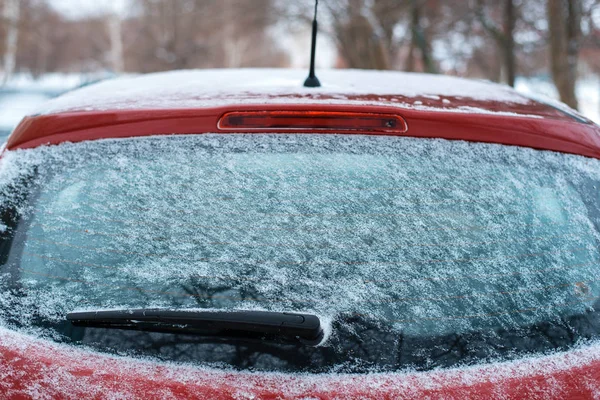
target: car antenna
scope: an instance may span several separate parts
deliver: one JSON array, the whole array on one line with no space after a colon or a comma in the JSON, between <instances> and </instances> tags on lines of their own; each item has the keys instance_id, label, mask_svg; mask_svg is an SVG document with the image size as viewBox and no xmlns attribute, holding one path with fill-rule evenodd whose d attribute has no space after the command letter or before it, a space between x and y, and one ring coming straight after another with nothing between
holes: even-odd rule
<instances>
[{"instance_id":1,"label":"car antenna","mask_svg":"<svg viewBox=\"0 0 600 400\"><path fill-rule=\"evenodd\" d=\"M315 74L315 52L316 48L317 28L317 16L318 0L315 0L315 8L313 21L312 26L312 34L311 55L309 75L304 83L304 87L320 87L321 85L319 80Z\"/></svg>"}]
</instances>

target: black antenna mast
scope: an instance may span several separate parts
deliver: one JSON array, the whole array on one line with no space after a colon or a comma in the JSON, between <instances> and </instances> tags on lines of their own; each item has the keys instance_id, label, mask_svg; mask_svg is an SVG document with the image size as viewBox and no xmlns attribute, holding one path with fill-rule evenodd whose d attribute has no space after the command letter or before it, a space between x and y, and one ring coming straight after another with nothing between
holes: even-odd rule
<instances>
[{"instance_id":1,"label":"black antenna mast","mask_svg":"<svg viewBox=\"0 0 600 400\"><path fill-rule=\"evenodd\" d=\"M320 87L321 85L318 79L315 74L315 54L316 48L317 28L317 16L318 0L315 0L315 9L313 22L312 27L312 35L311 56L309 76L307 78L304 83L304 87Z\"/></svg>"}]
</instances>

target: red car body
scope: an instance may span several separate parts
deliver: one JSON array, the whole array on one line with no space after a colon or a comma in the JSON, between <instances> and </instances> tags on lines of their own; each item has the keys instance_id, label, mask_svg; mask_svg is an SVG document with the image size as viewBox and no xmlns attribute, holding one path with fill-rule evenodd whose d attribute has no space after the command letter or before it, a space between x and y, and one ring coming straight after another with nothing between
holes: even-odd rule
<instances>
[{"instance_id":1,"label":"red car body","mask_svg":"<svg viewBox=\"0 0 600 400\"><path fill-rule=\"evenodd\" d=\"M547 356L459 369L361 375L299 375L275 373L226 372L189 366L162 364L105 355L53 343L0 327L0 393L11 398L104 398L109 393L115 397L178 398L492 398L595 398L600 392L600 346L590 346ZM164 106L149 107L152 98L162 95L156 88L122 108L100 101L91 110L63 109L25 118L9 138L5 150L23 149L66 142L155 135L218 133L227 134L261 132L290 133L289 127L275 127L259 130L241 127L224 129L220 121L229 112L246 112L260 116L268 112L296 112L300 115L326 119L334 113L358 113L396 115L407 125L395 132L376 132L359 128L319 129L304 126L290 131L301 134L375 134L452 139L520 146L600 158L600 127L578 115L527 99L514 103L494 99L439 94L347 93L343 91L311 89L275 93L254 88L251 93L232 91L215 95L212 102L206 106L190 107L186 95ZM71 94L71 101L88 100L94 89ZM495 89L493 85L483 84L482 88ZM384 79L391 75L372 75ZM298 83L302 80L302 73L298 72ZM508 91L503 86L495 90Z\"/></svg>"}]
</instances>

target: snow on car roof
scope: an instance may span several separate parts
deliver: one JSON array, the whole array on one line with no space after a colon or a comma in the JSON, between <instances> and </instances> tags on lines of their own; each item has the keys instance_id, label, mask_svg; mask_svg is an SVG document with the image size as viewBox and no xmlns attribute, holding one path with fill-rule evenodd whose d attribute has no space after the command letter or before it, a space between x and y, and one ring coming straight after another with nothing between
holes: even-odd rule
<instances>
[{"instance_id":1,"label":"snow on car roof","mask_svg":"<svg viewBox=\"0 0 600 400\"><path fill-rule=\"evenodd\" d=\"M438 75L384 71L344 70L325 70L317 72L323 86L319 88L304 88L302 84L306 76L306 70L278 69L215 69L175 71L112 79L68 93L45 104L37 113L44 114L79 111L146 109L162 109L212 107L234 104L308 103L315 104L357 104L384 105L469 112L515 113L514 107L503 110L492 109L484 103L517 105L521 108L534 102L506 86L484 81L478 81ZM516 114L537 114L533 112L523 111Z\"/></svg>"},{"instance_id":2,"label":"snow on car roof","mask_svg":"<svg viewBox=\"0 0 600 400\"><path fill-rule=\"evenodd\" d=\"M47 102L18 126L8 140L7 149L34 147L43 144L57 144L62 142L163 134L195 134L219 131L218 122L224 112L289 109L397 113L406 120L410 128L408 136L433 137L501 143L577 154L600 158L598 127L566 106L560 107L531 99L504 85L445 76L385 71L334 70L318 71L323 88L303 88L306 71L285 69L221 69L176 71L116 78L73 91Z\"/></svg>"}]
</instances>

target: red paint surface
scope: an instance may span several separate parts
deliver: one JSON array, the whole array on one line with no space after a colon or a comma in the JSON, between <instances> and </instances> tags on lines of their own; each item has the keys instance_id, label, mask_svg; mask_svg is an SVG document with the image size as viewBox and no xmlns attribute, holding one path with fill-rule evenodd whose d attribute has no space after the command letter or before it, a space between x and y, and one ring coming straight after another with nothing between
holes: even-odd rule
<instances>
[{"instance_id":1,"label":"red paint surface","mask_svg":"<svg viewBox=\"0 0 600 400\"><path fill-rule=\"evenodd\" d=\"M0 392L13 398L30 398L30 394L42 393L52 398L105 398L108 393L125 398L187 398L200 399L259 398L268 399L291 398L315 398L322 399L345 398L389 399L410 398L543 399L597 398L600 388L600 358L584 357L584 350L522 362L483 366L478 368L407 374L339 375L313 376L299 375L238 373L194 368L190 366L169 366L131 359L119 359L34 339L27 343L20 334L4 332L0 344ZM15 335L17 345L10 338Z\"/></svg>"},{"instance_id":2,"label":"red paint surface","mask_svg":"<svg viewBox=\"0 0 600 400\"><path fill-rule=\"evenodd\" d=\"M100 111L52 114L25 118L10 137L7 143L7 149L30 148L46 144L55 144L88 140L174 134L231 133L255 133L255 130L219 131L217 127L218 120L225 112L268 110L301 111L313 110L343 112L397 113L405 119L409 129L404 133L378 133L356 130L339 130L334 133L395 135L417 137L453 139L514 145L583 155L600 159L600 129L597 125L578 122L566 116L559 118L538 118L474 113L429 111L378 106L340 105L286 105L242 105L212 108L192 109ZM295 133L333 133L329 130L300 130ZM290 133L286 129L281 133Z\"/></svg>"},{"instance_id":3,"label":"red paint surface","mask_svg":"<svg viewBox=\"0 0 600 400\"><path fill-rule=\"evenodd\" d=\"M130 359L118 359L31 338L25 340L17 333L0 330L0 393L16 398L30 398L41 392L57 398L104 398L107 393L117 393L127 397L165 397L169 395L187 398L224 398L257 396L261 398L312 397L326 399L341 397L382 398L422 398L428 396L450 398L592 398L600 395L600 350L597 358L582 357L582 362L575 361L582 351L564 353L545 361L483 366L468 370L454 370L406 375L309 376L238 373L212 371L147 363ZM78 112L29 117L22 121L7 143L7 149L32 148L40 145L100 139L175 134L195 134L218 132L217 121L225 112L270 110L397 113L406 120L409 129L404 133L378 133L386 135L454 139L515 145L600 158L600 129L597 125L578 122L549 107L534 103L524 107L489 104L488 109L503 112L518 112L542 116L538 118L445 111L426 111L396 107L348 105L245 105L198 109L138 110ZM328 131L306 130L298 133L332 133ZM375 133L343 130L335 133ZM563 364L570 360L566 368L555 367Z\"/></svg>"}]
</instances>

